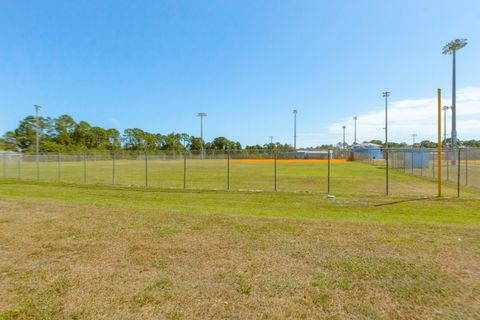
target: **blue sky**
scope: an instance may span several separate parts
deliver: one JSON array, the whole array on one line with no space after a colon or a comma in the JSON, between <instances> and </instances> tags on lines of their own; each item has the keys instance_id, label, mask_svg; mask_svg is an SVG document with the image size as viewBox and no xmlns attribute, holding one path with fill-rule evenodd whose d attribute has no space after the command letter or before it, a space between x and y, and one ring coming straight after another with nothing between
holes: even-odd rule
<instances>
[{"instance_id":1,"label":"blue sky","mask_svg":"<svg viewBox=\"0 0 480 320\"><path fill-rule=\"evenodd\" d=\"M381 92L387 89L391 92L392 108L399 108L392 115L392 140L409 141L411 132L433 140L435 131L431 121L435 116L434 98L437 87L443 87L445 104L449 104L451 80L451 57L441 54L442 45L455 38L469 38L469 45L458 53L458 89L462 91L459 104L459 139L479 137L477 129L480 122L480 1L246 1L44 1L2 1L0 14L0 133L15 128L19 120L33 112L33 104L45 105L43 115L55 117L66 113L95 125L120 129L138 127L153 132L183 132L199 135L199 120L194 116L201 111L209 113L205 123L205 138L223 136L249 144L268 142L271 135L276 141L293 143L293 107L298 109L298 146L312 146L341 141L341 124L347 125L347 140L353 139L351 116L359 116L358 133L359 141L383 137L381 114L383 103ZM462 102L470 112L461 112Z\"/></svg>"}]
</instances>

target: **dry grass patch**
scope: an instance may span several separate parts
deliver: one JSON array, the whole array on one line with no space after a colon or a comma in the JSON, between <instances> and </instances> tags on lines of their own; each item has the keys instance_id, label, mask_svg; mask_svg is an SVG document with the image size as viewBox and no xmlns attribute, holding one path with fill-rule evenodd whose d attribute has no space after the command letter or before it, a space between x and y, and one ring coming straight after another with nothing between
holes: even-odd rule
<instances>
[{"instance_id":1,"label":"dry grass patch","mask_svg":"<svg viewBox=\"0 0 480 320\"><path fill-rule=\"evenodd\" d=\"M479 318L480 230L466 225L442 225L301 221L293 219L242 217L169 213L162 210L106 208L58 202L0 199L0 319L121 319L144 318L186 319L195 318L263 319L306 318L356 319L412 319Z\"/></svg>"}]
</instances>

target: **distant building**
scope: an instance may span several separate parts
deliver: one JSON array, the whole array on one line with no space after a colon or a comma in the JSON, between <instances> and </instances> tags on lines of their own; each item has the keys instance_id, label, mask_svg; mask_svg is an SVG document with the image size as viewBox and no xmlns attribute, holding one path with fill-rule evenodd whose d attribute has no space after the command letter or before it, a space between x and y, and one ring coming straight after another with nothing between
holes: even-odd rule
<instances>
[{"instance_id":1,"label":"distant building","mask_svg":"<svg viewBox=\"0 0 480 320\"><path fill-rule=\"evenodd\" d=\"M380 145L371 143L364 143L362 144L355 144L352 149L354 156L355 159L383 159L383 154Z\"/></svg>"},{"instance_id":2,"label":"distant building","mask_svg":"<svg viewBox=\"0 0 480 320\"><path fill-rule=\"evenodd\" d=\"M393 161L394 167L398 168L402 167L407 168L428 168L430 160L430 150L426 149L416 148L405 148L396 150L393 154Z\"/></svg>"}]
</instances>

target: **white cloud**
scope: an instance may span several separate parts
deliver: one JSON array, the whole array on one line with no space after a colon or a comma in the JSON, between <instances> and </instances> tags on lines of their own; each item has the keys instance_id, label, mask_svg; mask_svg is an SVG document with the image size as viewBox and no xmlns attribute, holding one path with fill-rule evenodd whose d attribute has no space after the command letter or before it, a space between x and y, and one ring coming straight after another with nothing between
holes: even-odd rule
<instances>
[{"instance_id":1,"label":"white cloud","mask_svg":"<svg viewBox=\"0 0 480 320\"><path fill-rule=\"evenodd\" d=\"M412 138L413 133L417 134L417 141L427 139L436 141L437 123L437 97L429 97L431 98L408 99L389 102L389 112L388 116L389 120L389 140L398 142L403 141L409 142ZM467 87L457 91L457 132L459 139L480 139L480 87ZM383 107L379 108L377 107L365 113L357 115L357 140L360 141L376 139L384 140L384 126L385 116ZM329 137L332 136L333 141L340 141L342 133L342 125L346 125L348 132L348 141L353 140L353 131L354 123L352 118L345 118L328 126ZM450 117L451 113L449 109L447 112L447 137L450 137ZM442 105L451 105L451 97L442 97ZM443 125L443 110L442 112L442 127Z\"/></svg>"}]
</instances>

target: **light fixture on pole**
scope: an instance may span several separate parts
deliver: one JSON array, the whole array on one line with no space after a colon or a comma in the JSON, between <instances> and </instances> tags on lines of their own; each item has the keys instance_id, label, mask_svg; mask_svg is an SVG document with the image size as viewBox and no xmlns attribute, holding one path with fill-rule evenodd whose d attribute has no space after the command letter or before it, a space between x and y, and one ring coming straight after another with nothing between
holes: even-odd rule
<instances>
[{"instance_id":1,"label":"light fixture on pole","mask_svg":"<svg viewBox=\"0 0 480 320\"><path fill-rule=\"evenodd\" d=\"M298 110L296 109L293 110L294 118L294 150L298 149L297 148L296 146L297 138L297 125L296 127L297 121L297 116Z\"/></svg>"},{"instance_id":2,"label":"light fixture on pole","mask_svg":"<svg viewBox=\"0 0 480 320\"><path fill-rule=\"evenodd\" d=\"M354 123L354 144L357 144L357 116L355 116L353 117Z\"/></svg>"},{"instance_id":3,"label":"light fixture on pole","mask_svg":"<svg viewBox=\"0 0 480 320\"><path fill-rule=\"evenodd\" d=\"M452 77L452 102L451 106L452 114L452 123L451 144L452 148L455 148L457 144L456 118L456 58L456 52L467 45L467 39L455 39L455 40L448 42L443 48L442 54L450 54L453 56ZM455 162L455 151L454 153L454 157L452 161L453 165Z\"/></svg>"},{"instance_id":4,"label":"light fixture on pole","mask_svg":"<svg viewBox=\"0 0 480 320\"><path fill-rule=\"evenodd\" d=\"M388 140L388 97L390 96L390 92L386 91L383 92L383 96L385 99L385 147L386 153L385 151L386 169L386 195L390 194L389 193L389 161Z\"/></svg>"},{"instance_id":5,"label":"light fixture on pole","mask_svg":"<svg viewBox=\"0 0 480 320\"><path fill-rule=\"evenodd\" d=\"M446 114L447 110L451 108L448 106L443 106L442 109L444 112L444 140L443 144L446 145L446 135L447 137L446 131L447 133L446 129L447 125L446 116L447 118Z\"/></svg>"},{"instance_id":6,"label":"light fixture on pole","mask_svg":"<svg viewBox=\"0 0 480 320\"><path fill-rule=\"evenodd\" d=\"M417 136L417 134L412 134L412 140L413 138L412 143L412 147L415 147L415 139Z\"/></svg>"},{"instance_id":7,"label":"light fixture on pole","mask_svg":"<svg viewBox=\"0 0 480 320\"><path fill-rule=\"evenodd\" d=\"M342 126L343 132L343 144L342 146L344 151L346 148L345 136L345 132L346 126L345 125Z\"/></svg>"},{"instance_id":8,"label":"light fixture on pole","mask_svg":"<svg viewBox=\"0 0 480 320\"><path fill-rule=\"evenodd\" d=\"M200 121L201 137L201 157L203 160L204 156L204 148L203 131L203 118L207 116L207 113L201 112L199 113L197 113L197 117L200 117Z\"/></svg>"}]
</instances>

